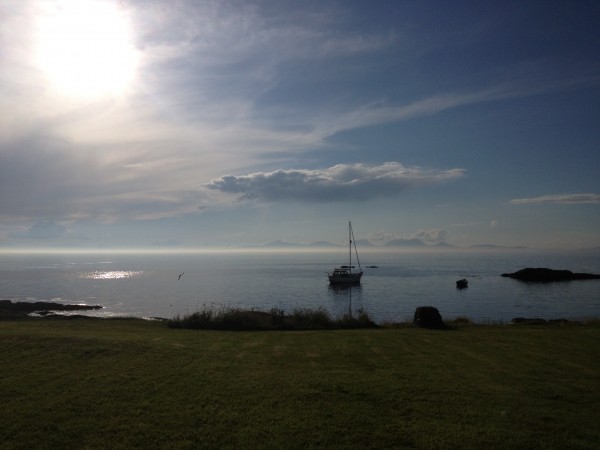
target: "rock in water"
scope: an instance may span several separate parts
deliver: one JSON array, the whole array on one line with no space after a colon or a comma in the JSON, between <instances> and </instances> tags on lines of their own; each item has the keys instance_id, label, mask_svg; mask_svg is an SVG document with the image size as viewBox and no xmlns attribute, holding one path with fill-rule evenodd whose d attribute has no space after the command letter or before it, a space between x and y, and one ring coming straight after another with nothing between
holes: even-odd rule
<instances>
[{"instance_id":1,"label":"rock in water","mask_svg":"<svg viewBox=\"0 0 600 450\"><path fill-rule=\"evenodd\" d=\"M456 280L456 288L459 289L464 289L468 287L468 282L466 279Z\"/></svg>"},{"instance_id":2,"label":"rock in water","mask_svg":"<svg viewBox=\"0 0 600 450\"><path fill-rule=\"evenodd\" d=\"M447 327L443 321L441 316L437 308L430 306L422 306L417 308L415 312L413 323L419 327L423 328L436 329L446 329Z\"/></svg>"},{"instance_id":3,"label":"rock in water","mask_svg":"<svg viewBox=\"0 0 600 450\"><path fill-rule=\"evenodd\" d=\"M593 279L600 279L600 275L584 273L574 273L568 270L557 270L546 268L526 268L513 273L505 273L500 276L507 277L528 282L548 282Z\"/></svg>"}]
</instances>

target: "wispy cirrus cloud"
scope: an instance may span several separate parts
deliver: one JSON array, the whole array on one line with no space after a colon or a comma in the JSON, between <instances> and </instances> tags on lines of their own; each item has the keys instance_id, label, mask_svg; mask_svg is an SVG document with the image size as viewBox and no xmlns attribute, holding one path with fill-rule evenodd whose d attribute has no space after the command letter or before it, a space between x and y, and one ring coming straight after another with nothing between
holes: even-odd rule
<instances>
[{"instance_id":1,"label":"wispy cirrus cloud","mask_svg":"<svg viewBox=\"0 0 600 450\"><path fill-rule=\"evenodd\" d=\"M384 101L352 106L347 112L339 111L335 114L319 117L312 126L310 136L313 141L321 141L340 132L376 125L405 121L421 117L432 116L446 111L477 104L502 101L507 99L524 98L552 92L559 92L583 86L596 85L600 82L600 77L595 74L591 75L584 71L571 77L543 80L536 83L524 75L522 79L511 80L511 83L501 83L484 88L460 91L442 92L424 97L405 104L390 104Z\"/></svg>"},{"instance_id":2,"label":"wispy cirrus cloud","mask_svg":"<svg viewBox=\"0 0 600 450\"><path fill-rule=\"evenodd\" d=\"M363 201L378 197L392 197L411 187L458 179L466 174L464 169L435 170L416 167L406 167L397 162L389 162L378 166L370 166L363 164L339 164L329 168L320 170L305 170L301 169L281 170L270 172L259 172L241 176L229 175L215 179L204 185L209 189L225 193L238 195L238 200L284 201L288 200L326 202Z\"/></svg>"},{"instance_id":3,"label":"wispy cirrus cloud","mask_svg":"<svg viewBox=\"0 0 600 450\"><path fill-rule=\"evenodd\" d=\"M600 204L600 194L588 193L583 193L581 194L572 194L548 195L530 198L513 199L508 203L516 205L533 204L544 203L567 204Z\"/></svg>"}]
</instances>

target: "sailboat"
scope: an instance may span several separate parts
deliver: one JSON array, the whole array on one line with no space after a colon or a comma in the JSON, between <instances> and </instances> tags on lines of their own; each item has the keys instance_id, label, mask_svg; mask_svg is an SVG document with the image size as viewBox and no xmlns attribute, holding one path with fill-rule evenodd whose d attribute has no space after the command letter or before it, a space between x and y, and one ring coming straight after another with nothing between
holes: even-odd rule
<instances>
[{"instance_id":1,"label":"sailboat","mask_svg":"<svg viewBox=\"0 0 600 450\"><path fill-rule=\"evenodd\" d=\"M360 281L363 274L358 257L351 222L349 222L349 262L348 266L343 266L335 268L332 272L328 273L329 282L333 285L356 285L360 284ZM353 243L357 262L358 263L359 271L354 273L352 270L352 249Z\"/></svg>"}]
</instances>

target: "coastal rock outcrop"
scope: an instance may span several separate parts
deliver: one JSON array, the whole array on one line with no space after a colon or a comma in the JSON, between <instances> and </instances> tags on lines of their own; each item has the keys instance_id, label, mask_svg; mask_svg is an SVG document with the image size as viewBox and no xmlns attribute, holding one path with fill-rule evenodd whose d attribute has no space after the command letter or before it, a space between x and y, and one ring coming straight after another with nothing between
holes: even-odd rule
<instances>
[{"instance_id":1,"label":"coastal rock outcrop","mask_svg":"<svg viewBox=\"0 0 600 450\"><path fill-rule=\"evenodd\" d=\"M416 308L414 316L413 323L417 326L422 328L435 329L446 329L447 325L443 321L441 316L437 308L430 306L422 306Z\"/></svg>"},{"instance_id":2,"label":"coastal rock outcrop","mask_svg":"<svg viewBox=\"0 0 600 450\"><path fill-rule=\"evenodd\" d=\"M0 300L0 318L17 317L25 316L31 313L37 313L43 316L51 315L53 311L70 311L91 310L102 309L102 306L96 305L65 304L50 302L13 302L10 300Z\"/></svg>"},{"instance_id":3,"label":"coastal rock outcrop","mask_svg":"<svg viewBox=\"0 0 600 450\"><path fill-rule=\"evenodd\" d=\"M577 280L596 279L600 279L600 274L577 273L567 270L557 270L546 268L526 268L513 273L503 273L501 276L528 282L552 282Z\"/></svg>"}]
</instances>

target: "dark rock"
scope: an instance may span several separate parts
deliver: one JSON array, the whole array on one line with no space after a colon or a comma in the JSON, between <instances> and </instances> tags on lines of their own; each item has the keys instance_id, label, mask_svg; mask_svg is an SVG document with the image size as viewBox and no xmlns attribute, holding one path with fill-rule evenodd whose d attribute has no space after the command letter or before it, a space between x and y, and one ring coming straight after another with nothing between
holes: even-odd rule
<instances>
[{"instance_id":1,"label":"dark rock","mask_svg":"<svg viewBox=\"0 0 600 450\"><path fill-rule=\"evenodd\" d=\"M441 316L437 308L430 306L420 306L422 307L417 307L414 316L413 323L417 326L422 328L437 329L446 329L447 325L443 321Z\"/></svg>"},{"instance_id":2,"label":"dark rock","mask_svg":"<svg viewBox=\"0 0 600 450\"><path fill-rule=\"evenodd\" d=\"M456 280L456 288L459 289L463 289L468 288L468 282L466 279Z\"/></svg>"},{"instance_id":3,"label":"dark rock","mask_svg":"<svg viewBox=\"0 0 600 450\"><path fill-rule=\"evenodd\" d=\"M600 279L600 275L596 274L580 273L574 273L568 270L557 270L546 268L526 268L513 273L503 273L501 276L528 282L551 282L576 280L595 279Z\"/></svg>"},{"instance_id":4,"label":"dark rock","mask_svg":"<svg viewBox=\"0 0 600 450\"><path fill-rule=\"evenodd\" d=\"M79 314L72 314L68 315L60 314L53 314L53 313L43 317L46 320L53 320L51 319L60 320L104 320L104 319L92 316L83 315Z\"/></svg>"}]
</instances>

